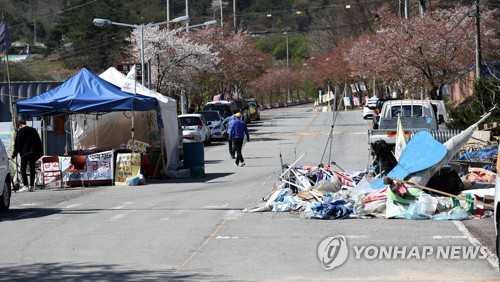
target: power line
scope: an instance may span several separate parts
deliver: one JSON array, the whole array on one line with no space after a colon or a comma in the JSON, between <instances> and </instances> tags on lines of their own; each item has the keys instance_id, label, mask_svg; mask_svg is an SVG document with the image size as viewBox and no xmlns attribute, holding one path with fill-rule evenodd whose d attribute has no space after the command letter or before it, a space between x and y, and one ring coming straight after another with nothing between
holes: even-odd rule
<instances>
[{"instance_id":1,"label":"power line","mask_svg":"<svg viewBox=\"0 0 500 282\"><path fill-rule=\"evenodd\" d=\"M82 7L96 2L100 0L91 0L91 1L84 3L80 5L63 10L57 12L52 14L40 17L39 18L28 21L11 26L8 28L15 28L29 23L37 21L43 19L55 16L72 10L77 9Z\"/></svg>"}]
</instances>

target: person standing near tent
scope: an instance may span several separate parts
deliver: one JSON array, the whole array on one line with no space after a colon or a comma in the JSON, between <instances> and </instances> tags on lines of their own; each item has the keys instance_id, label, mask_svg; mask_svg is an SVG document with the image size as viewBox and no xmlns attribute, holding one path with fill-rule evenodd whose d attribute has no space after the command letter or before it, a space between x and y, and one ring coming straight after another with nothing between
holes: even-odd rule
<instances>
[{"instance_id":1,"label":"person standing near tent","mask_svg":"<svg viewBox=\"0 0 500 282\"><path fill-rule=\"evenodd\" d=\"M239 166L240 163L242 167L246 165L245 164L243 156L241 150L242 152L243 142L246 134L247 142L249 142L249 134L246 123L241 120L241 113L235 113L235 118L230 129L229 134L233 139L233 149L235 150L236 154L235 166Z\"/></svg>"},{"instance_id":2,"label":"person standing near tent","mask_svg":"<svg viewBox=\"0 0 500 282\"><path fill-rule=\"evenodd\" d=\"M39 158L43 156L42 142L38 133L36 129L33 128L26 125L26 121L20 119L17 123L18 130L16 136L14 144L14 151L12 155L12 159L16 158L17 154L20 154L21 158L21 171L23 186L18 192L25 192L27 191L32 192L34 188L35 176L36 173L35 168L35 163ZM26 170L29 163L30 169L30 176L29 187L28 182Z\"/></svg>"},{"instance_id":3,"label":"person standing near tent","mask_svg":"<svg viewBox=\"0 0 500 282\"><path fill-rule=\"evenodd\" d=\"M234 113L233 115L230 116L224 119L222 123L223 126L227 124L227 130L228 140L229 152L232 159L235 159L235 153L233 145L233 139L229 133L231 129L233 121L234 121L235 117Z\"/></svg>"}]
</instances>

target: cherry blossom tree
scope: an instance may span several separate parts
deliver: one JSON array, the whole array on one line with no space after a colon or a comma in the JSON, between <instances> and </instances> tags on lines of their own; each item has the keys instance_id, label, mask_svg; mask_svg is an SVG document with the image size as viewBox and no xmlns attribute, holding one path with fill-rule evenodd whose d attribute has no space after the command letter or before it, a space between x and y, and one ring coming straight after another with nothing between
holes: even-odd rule
<instances>
[{"instance_id":1,"label":"cherry blossom tree","mask_svg":"<svg viewBox=\"0 0 500 282\"><path fill-rule=\"evenodd\" d=\"M212 46L209 44L197 42L178 29L170 30L159 27L144 28L144 60L151 63L151 76L155 91L166 94L169 87L176 89L185 89L194 78L198 77L200 73L214 72L220 60L217 52L212 50ZM131 35L130 39L132 46L130 53L136 60L140 60L140 33L137 28Z\"/></svg>"},{"instance_id":2,"label":"cherry blossom tree","mask_svg":"<svg viewBox=\"0 0 500 282\"><path fill-rule=\"evenodd\" d=\"M441 99L443 87L462 71L475 64L475 28L472 7L459 7L455 9L441 10L427 13L423 16L406 19L391 15L383 10L380 14L380 25L377 33L360 37L355 43L347 56L352 73L357 76L381 79L389 81L400 82L408 88L416 90L422 88L427 90L433 99ZM490 27L483 26L481 31L484 45L498 44L493 40L493 33ZM483 17L488 18L492 16L488 13L484 13ZM485 50L495 50L495 48L485 48Z\"/></svg>"},{"instance_id":3,"label":"cherry blossom tree","mask_svg":"<svg viewBox=\"0 0 500 282\"><path fill-rule=\"evenodd\" d=\"M218 53L219 61L214 72L210 74L210 87L214 95L223 93L238 92L240 94L245 91L249 83L264 73L269 66L270 61L270 56L255 50L249 40L248 34L244 32L230 33L232 32L223 32L218 28L215 28L200 32L197 36L200 42L210 42L212 51Z\"/></svg>"},{"instance_id":4,"label":"cherry blossom tree","mask_svg":"<svg viewBox=\"0 0 500 282\"><path fill-rule=\"evenodd\" d=\"M255 97L261 99L260 104L263 105L267 103L272 104L279 101L284 101L287 89L287 83L286 79L287 75L287 69L282 67L280 68L276 67L269 70L263 75L251 83L250 88L250 94Z\"/></svg>"}]
</instances>

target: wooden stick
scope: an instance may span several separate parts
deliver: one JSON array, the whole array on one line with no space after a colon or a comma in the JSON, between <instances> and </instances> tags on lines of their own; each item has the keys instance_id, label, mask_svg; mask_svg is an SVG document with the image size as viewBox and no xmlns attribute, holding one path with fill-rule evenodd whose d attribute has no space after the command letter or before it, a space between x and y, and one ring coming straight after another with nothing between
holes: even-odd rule
<instances>
[{"instance_id":1,"label":"wooden stick","mask_svg":"<svg viewBox=\"0 0 500 282\"><path fill-rule=\"evenodd\" d=\"M457 198L461 200L464 200L468 202L472 202L477 204L478 205L482 205L485 207L489 208L494 209L494 206L490 204L486 204L486 203L471 199L468 199L464 197L457 195L455 195L445 192L431 188L415 183L408 181L394 178L386 177L385 176L384 183L389 185L391 181L394 181L411 185L421 189L427 190L436 193L448 196Z\"/></svg>"}]
</instances>

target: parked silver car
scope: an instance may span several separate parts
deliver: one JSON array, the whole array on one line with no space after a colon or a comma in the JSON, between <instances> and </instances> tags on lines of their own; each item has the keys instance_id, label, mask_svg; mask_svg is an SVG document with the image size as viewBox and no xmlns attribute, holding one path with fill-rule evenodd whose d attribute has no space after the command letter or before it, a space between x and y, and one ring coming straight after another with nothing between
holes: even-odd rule
<instances>
[{"instance_id":1,"label":"parked silver car","mask_svg":"<svg viewBox=\"0 0 500 282\"><path fill-rule=\"evenodd\" d=\"M0 213L8 210L10 206L11 190L11 178L9 164L9 156L2 142L0 140Z\"/></svg>"},{"instance_id":2,"label":"parked silver car","mask_svg":"<svg viewBox=\"0 0 500 282\"><path fill-rule=\"evenodd\" d=\"M211 143L211 133L206 121L202 114L185 114L183 115L179 115L178 118L182 128L183 134L184 142L203 142L207 145Z\"/></svg>"},{"instance_id":3,"label":"parked silver car","mask_svg":"<svg viewBox=\"0 0 500 282\"><path fill-rule=\"evenodd\" d=\"M219 111L213 110L206 110L202 111L196 112L202 115L203 115L211 132L211 137L214 139L220 139L225 140L226 138L227 131L226 126L222 124L222 123L224 119L221 115Z\"/></svg>"}]
</instances>

